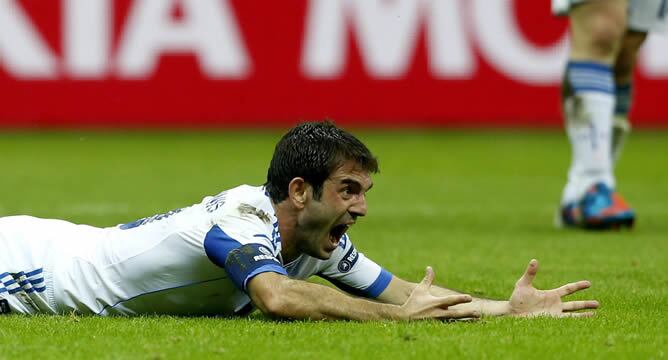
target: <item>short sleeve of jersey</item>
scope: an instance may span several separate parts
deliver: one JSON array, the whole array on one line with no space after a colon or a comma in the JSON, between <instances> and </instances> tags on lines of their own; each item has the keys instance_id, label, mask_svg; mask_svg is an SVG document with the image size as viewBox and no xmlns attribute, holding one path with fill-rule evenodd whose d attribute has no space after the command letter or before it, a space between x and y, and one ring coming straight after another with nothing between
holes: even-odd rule
<instances>
[{"instance_id":1,"label":"short sleeve of jersey","mask_svg":"<svg viewBox=\"0 0 668 360\"><path fill-rule=\"evenodd\" d=\"M329 260L327 260L324 267L319 271L318 275L327 280L339 288L351 294L368 298L376 298L386 289L392 278L392 274L359 252L357 250L346 233L342 238L337 249Z\"/></svg>"},{"instance_id":2,"label":"short sleeve of jersey","mask_svg":"<svg viewBox=\"0 0 668 360\"><path fill-rule=\"evenodd\" d=\"M268 223L268 219L257 209L253 210L251 205L239 204L244 207L241 211L236 204L232 204L233 207L226 209L219 209L213 225L206 235L204 241L204 247L207 257L215 264L223 268L233 283L242 291L247 292L247 284L253 277L265 272L273 272L288 275L277 256L280 250L272 240L272 225Z\"/></svg>"}]
</instances>

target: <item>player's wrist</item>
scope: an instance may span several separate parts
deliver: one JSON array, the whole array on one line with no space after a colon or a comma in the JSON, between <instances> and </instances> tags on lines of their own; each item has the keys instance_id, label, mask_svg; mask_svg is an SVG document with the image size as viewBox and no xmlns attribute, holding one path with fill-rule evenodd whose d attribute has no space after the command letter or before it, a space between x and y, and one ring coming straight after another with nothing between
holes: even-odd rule
<instances>
[{"instance_id":1,"label":"player's wrist","mask_svg":"<svg viewBox=\"0 0 668 360\"><path fill-rule=\"evenodd\" d=\"M405 304L401 305L385 304L385 306L387 306L389 310L389 315L388 319L396 321L410 321L411 317L409 311L406 309Z\"/></svg>"},{"instance_id":2,"label":"player's wrist","mask_svg":"<svg viewBox=\"0 0 668 360\"><path fill-rule=\"evenodd\" d=\"M510 302L505 300L486 300L481 302L480 310L482 315L487 316L502 316L511 314Z\"/></svg>"}]
</instances>

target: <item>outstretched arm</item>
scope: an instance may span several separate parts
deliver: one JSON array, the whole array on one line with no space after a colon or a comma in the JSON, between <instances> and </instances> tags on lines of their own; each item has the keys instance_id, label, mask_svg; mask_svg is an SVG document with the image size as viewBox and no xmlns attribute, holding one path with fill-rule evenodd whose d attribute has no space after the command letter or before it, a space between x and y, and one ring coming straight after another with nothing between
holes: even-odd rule
<instances>
[{"instance_id":1,"label":"outstretched arm","mask_svg":"<svg viewBox=\"0 0 668 360\"><path fill-rule=\"evenodd\" d=\"M299 280L290 279L283 275L271 272L262 273L251 279L248 285L248 291L252 301L262 312L273 317L297 319L328 320L332 319L371 320L410 320L433 319L450 319L476 317L480 316L474 309L454 308L454 306L471 301L471 296L461 294L441 296L432 294L430 290L434 275L432 269L428 267L426 275L421 283L415 285L403 302L395 304L374 302L360 298L355 298L328 287Z\"/></svg>"},{"instance_id":2,"label":"outstretched arm","mask_svg":"<svg viewBox=\"0 0 668 360\"><path fill-rule=\"evenodd\" d=\"M475 311L484 316L490 316L505 315L509 313L508 305L510 301L495 300L472 297L472 301L468 303L458 304L455 308L466 311ZM417 284L402 279L395 276L390 283L387 288L378 298L379 301L392 304L398 304L404 301ZM435 296L446 296L462 294L461 292L434 285L429 289Z\"/></svg>"},{"instance_id":3,"label":"outstretched arm","mask_svg":"<svg viewBox=\"0 0 668 360\"><path fill-rule=\"evenodd\" d=\"M596 300L562 302L562 297L590 287L590 281L580 281L567 284L553 290L539 290L533 287L532 282L537 273L538 267L538 261L534 259L529 264L525 272L517 282L509 300L508 301L473 298L471 302L457 305L452 308L467 311L478 311L483 315L494 316L503 315L526 316L539 316L544 315L558 317L569 317L590 316L595 314L591 311L583 312L575 312L579 310L589 310L596 309L599 305ZM416 284L394 277L387 288L379 297L379 300L390 304L401 303L415 286ZM456 291L441 287L431 286L431 292L437 296L445 296L459 293Z\"/></svg>"}]
</instances>

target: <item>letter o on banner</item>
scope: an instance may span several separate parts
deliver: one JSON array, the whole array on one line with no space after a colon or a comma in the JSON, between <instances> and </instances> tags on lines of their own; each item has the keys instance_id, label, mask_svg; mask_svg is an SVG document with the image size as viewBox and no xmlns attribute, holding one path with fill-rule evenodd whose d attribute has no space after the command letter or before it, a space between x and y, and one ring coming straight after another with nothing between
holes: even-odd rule
<instances>
[{"instance_id":1,"label":"letter o on banner","mask_svg":"<svg viewBox=\"0 0 668 360\"><path fill-rule=\"evenodd\" d=\"M547 47L537 47L531 44L522 34L513 12L514 6L514 0L473 0L473 25L480 50L491 64L499 70L515 80L533 85L551 85L560 80L564 65L568 52L568 38L567 34L553 46Z\"/></svg>"}]
</instances>

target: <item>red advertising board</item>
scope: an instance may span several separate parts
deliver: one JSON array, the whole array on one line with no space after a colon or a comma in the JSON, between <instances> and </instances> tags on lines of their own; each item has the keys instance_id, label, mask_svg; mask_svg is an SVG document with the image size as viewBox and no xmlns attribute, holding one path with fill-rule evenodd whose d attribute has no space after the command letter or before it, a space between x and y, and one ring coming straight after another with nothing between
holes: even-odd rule
<instances>
[{"instance_id":1,"label":"red advertising board","mask_svg":"<svg viewBox=\"0 0 668 360\"><path fill-rule=\"evenodd\" d=\"M566 20L551 17L549 0L299 0L280 1L237 0L0 0L0 127L232 127L287 126L296 120L331 118L344 125L400 127L409 126L532 126L559 126L559 83L567 52ZM668 127L668 58L668 37L653 35L644 48L639 67L633 116L636 126Z\"/></svg>"}]
</instances>

